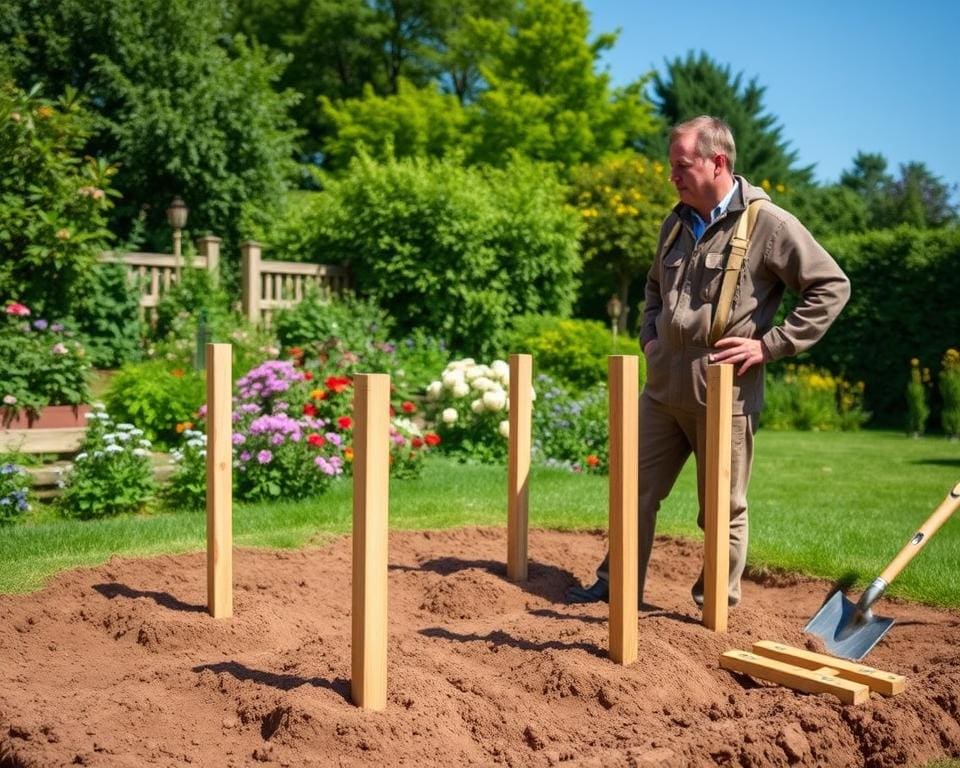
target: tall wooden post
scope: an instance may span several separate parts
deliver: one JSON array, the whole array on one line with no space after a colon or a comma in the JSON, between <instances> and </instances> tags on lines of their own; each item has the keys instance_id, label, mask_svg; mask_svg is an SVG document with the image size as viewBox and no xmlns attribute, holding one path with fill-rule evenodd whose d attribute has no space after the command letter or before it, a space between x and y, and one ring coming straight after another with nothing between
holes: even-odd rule
<instances>
[{"instance_id":1,"label":"tall wooden post","mask_svg":"<svg viewBox=\"0 0 960 768\"><path fill-rule=\"evenodd\" d=\"M351 691L353 703L366 709L381 710L386 706L387 677L387 567L390 377L385 374L360 374L354 378L354 466L352 625L352 670Z\"/></svg>"},{"instance_id":2,"label":"tall wooden post","mask_svg":"<svg viewBox=\"0 0 960 768\"><path fill-rule=\"evenodd\" d=\"M215 618L230 618L232 614L232 414L232 350L230 344L206 344L206 377L207 410L206 421L207 447L206 478L207 482L207 580L208 612Z\"/></svg>"},{"instance_id":3,"label":"tall wooden post","mask_svg":"<svg viewBox=\"0 0 960 768\"><path fill-rule=\"evenodd\" d=\"M637 660L638 646L638 490L638 356L617 355L608 357L609 400L609 653L612 660L624 666Z\"/></svg>"},{"instance_id":4,"label":"tall wooden post","mask_svg":"<svg viewBox=\"0 0 960 768\"><path fill-rule=\"evenodd\" d=\"M512 581L526 581L528 576L528 515L529 479L531 451L532 409L532 357L528 354L512 354L509 358L510 377L509 390L508 500L508 535L507 576Z\"/></svg>"},{"instance_id":5,"label":"tall wooden post","mask_svg":"<svg viewBox=\"0 0 960 768\"><path fill-rule=\"evenodd\" d=\"M206 257L206 268L210 276L211 282L216 286L219 282L219 262L221 238L211 235L201 236L197 241L199 255Z\"/></svg>"},{"instance_id":6,"label":"tall wooden post","mask_svg":"<svg viewBox=\"0 0 960 768\"><path fill-rule=\"evenodd\" d=\"M703 624L716 632L726 632L728 613L729 545L732 421L732 398L733 364L716 364L707 367L707 404L705 504L704 587Z\"/></svg>"},{"instance_id":7,"label":"tall wooden post","mask_svg":"<svg viewBox=\"0 0 960 768\"><path fill-rule=\"evenodd\" d=\"M245 241L241 246L241 282L242 304L243 313L252 324L260 324L261 268L261 245L254 241Z\"/></svg>"}]
</instances>

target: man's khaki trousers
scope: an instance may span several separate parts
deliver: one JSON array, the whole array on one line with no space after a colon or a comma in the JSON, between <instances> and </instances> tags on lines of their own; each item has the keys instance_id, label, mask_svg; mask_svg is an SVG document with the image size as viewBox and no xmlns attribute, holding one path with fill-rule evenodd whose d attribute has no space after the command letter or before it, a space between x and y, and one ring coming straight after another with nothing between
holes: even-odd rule
<instances>
[{"instance_id":1,"label":"man's khaki trousers","mask_svg":"<svg viewBox=\"0 0 960 768\"><path fill-rule=\"evenodd\" d=\"M639 401L639 522L639 601L643 600L646 573L653 547L656 519L661 503L669 494L681 470L692 452L696 457L699 507L698 526L703 529L704 517L706 462L706 408L701 408L694 412L676 409L653 400L644 393ZM731 602L740 601L740 582L746 563L748 540L747 492L752 462L757 415L733 415L731 461L729 576L728 595ZM597 570L597 577L604 581L608 580L609 553ZM695 598L703 594L703 569L692 591Z\"/></svg>"}]
</instances>

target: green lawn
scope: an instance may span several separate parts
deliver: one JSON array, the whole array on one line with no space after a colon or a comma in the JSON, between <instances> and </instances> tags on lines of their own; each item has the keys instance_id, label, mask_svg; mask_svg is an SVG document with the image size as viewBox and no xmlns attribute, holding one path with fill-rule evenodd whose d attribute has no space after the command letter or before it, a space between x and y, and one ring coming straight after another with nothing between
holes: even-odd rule
<instances>
[{"instance_id":1,"label":"green lawn","mask_svg":"<svg viewBox=\"0 0 960 768\"><path fill-rule=\"evenodd\" d=\"M960 444L939 438L909 439L898 433L783 433L760 431L751 495L751 562L801 571L833 579L855 579L860 585L876 576L960 478ZM0 540L0 593L36 590L53 573L68 568L101 563L113 554L132 556L193 551L204 548L205 515L182 513L86 522L41 520L3 530ZM435 457L428 462L422 479L391 483L391 526L418 529L471 525L505 525L506 472L504 467L464 465ZM330 536L350 531L351 484L344 481L319 500L295 504L235 505L234 535L237 546L290 547L324 543ZM531 480L530 515L532 527L571 529L606 527L606 478L535 468ZM949 522L894 583L889 592L944 606L960 607L960 586L955 573L960 559L960 517ZM698 537L693 469L689 464L660 514L659 532Z\"/></svg>"}]
</instances>

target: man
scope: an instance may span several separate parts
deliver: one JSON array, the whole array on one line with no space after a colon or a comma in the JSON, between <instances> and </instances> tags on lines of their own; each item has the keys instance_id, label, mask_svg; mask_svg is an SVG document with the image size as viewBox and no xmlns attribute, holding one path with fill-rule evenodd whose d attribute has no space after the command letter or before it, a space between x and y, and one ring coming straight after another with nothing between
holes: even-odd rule
<instances>
[{"instance_id":1,"label":"man","mask_svg":"<svg viewBox=\"0 0 960 768\"><path fill-rule=\"evenodd\" d=\"M653 544L657 511L691 452L696 456L700 528L704 526L706 401L706 366L710 363L733 363L734 368L728 603L739 603L748 542L747 493L758 415L762 407L764 363L804 351L821 338L849 298L849 281L836 263L794 216L773 204L764 191L733 173L736 153L733 137L725 121L702 115L679 125L671 132L669 154L672 180L681 200L662 225L657 254L648 275L640 341L647 361L647 381L639 402L639 597L642 604L646 572ZM608 600L608 556L597 570L597 581L590 587L573 586L567 593L568 602L582 603ZM724 272L742 216L741 238L753 223L739 273L733 272L723 302L720 298ZM798 303L779 326L773 324L786 287L798 294ZM703 571L691 590L695 603L703 605ZM747 206L760 200L746 216Z\"/></svg>"}]
</instances>

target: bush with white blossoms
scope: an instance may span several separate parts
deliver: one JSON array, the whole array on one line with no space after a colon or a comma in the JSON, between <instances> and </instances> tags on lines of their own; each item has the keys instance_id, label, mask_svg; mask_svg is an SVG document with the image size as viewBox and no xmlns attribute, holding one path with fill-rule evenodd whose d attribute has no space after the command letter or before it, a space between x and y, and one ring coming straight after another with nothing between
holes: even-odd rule
<instances>
[{"instance_id":1,"label":"bush with white blossoms","mask_svg":"<svg viewBox=\"0 0 960 768\"><path fill-rule=\"evenodd\" d=\"M504 461L508 453L509 418L508 414L509 366L504 360L495 360L489 365L478 363L472 358L465 358L448 364L438 379L430 383L426 390L426 416L441 438L440 449L463 458L492 462Z\"/></svg>"},{"instance_id":2,"label":"bush with white blossoms","mask_svg":"<svg viewBox=\"0 0 960 768\"><path fill-rule=\"evenodd\" d=\"M180 447L173 449L170 455L174 470L169 482L162 490L161 496L167 506L174 509L201 510L205 508L206 496L206 470L207 438L204 432L188 427L182 431L183 442Z\"/></svg>"},{"instance_id":3,"label":"bush with white blossoms","mask_svg":"<svg viewBox=\"0 0 960 768\"><path fill-rule=\"evenodd\" d=\"M64 492L57 502L64 515L84 519L98 518L140 510L156 490L149 454L151 442L143 437L143 431L130 423L114 424L102 404L96 404L88 416L89 424L83 444L61 484Z\"/></svg>"}]
</instances>

